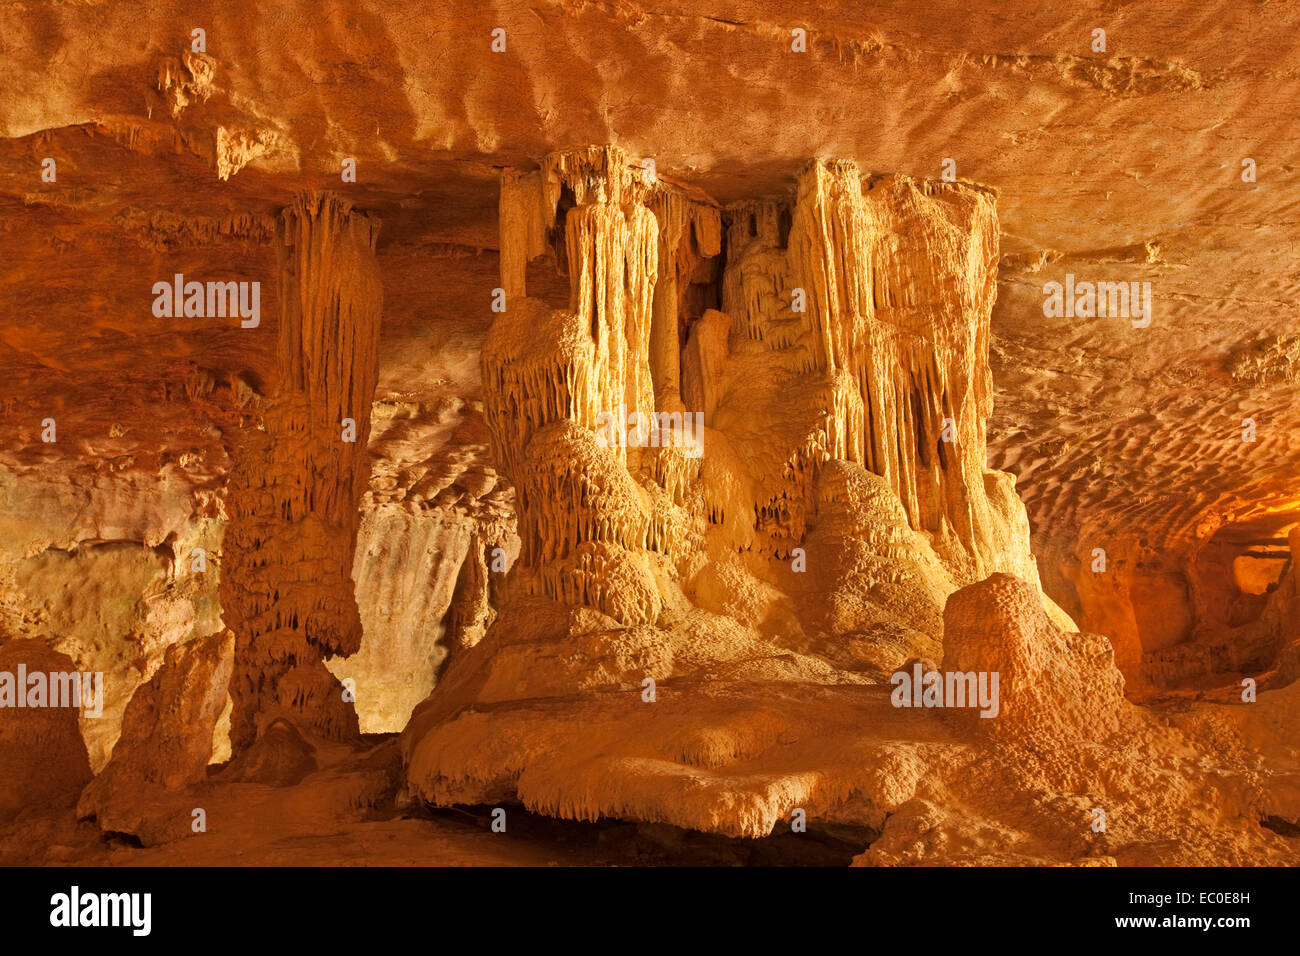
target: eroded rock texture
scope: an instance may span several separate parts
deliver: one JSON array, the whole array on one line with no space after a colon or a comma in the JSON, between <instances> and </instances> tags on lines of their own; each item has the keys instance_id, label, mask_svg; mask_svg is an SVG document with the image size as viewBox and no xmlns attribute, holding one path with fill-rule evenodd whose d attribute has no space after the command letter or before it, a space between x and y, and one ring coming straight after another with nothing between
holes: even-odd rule
<instances>
[{"instance_id":1,"label":"eroded rock texture","mask_svg":"<svg viewBox=\"0 0 1300 956\"><path fill-rule=\"evenodd\" d=\"M173 840L192 832L192 807L178 791L203 781L213 754L218 722L225 710L234 657L235 636L227 631L168 648L164 663L152 679L136 690L125 710L121 733L109 763L82 792L78 805L78 816L94 818L102 830L133 835L148 844Z\"/></svg>"},{"instance_id":2,"label":"eroded rock texture","mask_svg":"<svg viewBox=\"0 0 1300 956\"><path fill-rule=\"evenodd\" d=\"M806 755L771 753L793 731L792 701L816 688L838 700L940 643L943 602L957 587L1003 567L1036 581L1024 518L1007 477L984 472L984 420L989 411L988 320L994 294L997 228L992 196L978 190L892 179L872 184L850 162L811 163L789 201L719 209L659 181L614 148L551 155L536 173L505 173L502 190L503 276L508 302L483 348L485 398L494 452L516 489L521 547L500 615L482 642L457 659L405 732L409 787L434 802L486 802L514 792L530 807L568 817L626 816L742 835L765 835L798 804L816 798L823 813L861 823L867 810L839 806L854 785L841 781L821 794ZM529 259L551 261L569 276L569 300L559 308L526 294ZM772 760L766 776L753 775L762 754ZM655 683L653 703L640 697L645 680Z\"/></svg>"},{"instance_id":3,"label":"eroded rock texture","mask_svg":"<svg viewBox=\"0 0 1300 956\"><path fill-rule=\"evenodd\" d=\"M1119 731L1121 714L1126 713L1122 677L1114 664L1113 651L1107 639L1096 634L1063 632L1042 613L1036 592L1011 575L996 574L951 596L944 611L944 665L948 670L997 675L1005 691L999 694L997 718L971 717L970 726L1011 740L1076 739L1103 739Z\"/></svg>"},{"instance_id":4,"label":"eroded rock texture","mask_svg":"<svg viewBox=\"0 0 1300 956\"><path fill-rule=\"evenodd\" d=\"M8 640L0 648L0 672L9 683L8 689L0 688L0 696L7 693L8 698L0 712L0 816L9 817L27 808L63 805L75 801L75 794L91 780L91 769L85 745L78 730L78 707L51 707L49 674L78 675L71 658L52 650L40 640ZM40 706L17 708L14 695L19 692L18 677L27 673L42 675L45 681ZM23 685L21 692L26 694L28 687Z\"/></svg>"},{"instance_id":5,"label":"eroded rock texture","mask_svg":"<svg viewBox=\"0 0 1300 956\"><path fill-rule=\"evenodd\" d=\"M323 662L326 656L355 653L361 645L361 624L351 578L360 502L369 470L365 455L377 370L377 351L382 295L374 254L378 224L335 194L306 194L284 212L279 236L281 309L278 344L279 386L266 411L264 431L249 432L237 457L227 504L231 517L223 545L222 603L226 622L236 635L231 740L237 750L251 743L267 716L283 711L301 718L315 730L335 737L357 733L355 712Z\"/></svg>"},{"instance_id":6,"label":"eroded rock texture","mask_svg":"<svg viewBox=\"0 0 1300 956\"><path fill-rule=\"evenodd\" d=\"M494 452L517 489L521 552L486 638L452 664L403 734L409 791L435 805L516 800L537 811L572 819L619 817L740 836L765 837L797 814L881 833L858 862L876 864L1055 862L1080 865L1290 859L1288 843L1258 821L1292 816L1289 790L1266 783L1293 724L1272 690L1267 708L1201 712L1174 727L1126 700L1118 643L1078 628L1040 589L1025 513L1010 476L983 467L990 399L988 319L995 294L998 226L993 194L974 187L863 175L849 162L813 162L803 169L791 198L714 208L606 149L549 156L535 173L506 172L502 181L503 285L511 297L484 344L484 384ZM981 707L896 696L899 674L1001 682ZM569 299L528 297L529 285L547 264L568 275ZM676 413L703 413L698 448L661 440ZM1204 743L1198 719L1241 724L1225 746ZM1293 595L1285 579L1267 600L1277 609ZM628 427L611 435L608 410ZM1206 766L1219 782L1204 790Z\"/></svg>"},{"instance_id":7,"label":"eroded rock texture","mask_svg":"<svg viewBox=\"0 0 1300 956\"><path fill-rule=\"evenodd\" d=\"M106 860L101 827L133 833L157 860L431 861L416 818L397 821L396 798L447 804L517 799L541 812L760 837L802 808L814 824L856 825L862 864L1296 862L1297 677L1300 343L1296 333L1294 84L1300 11L1175 0L1115 7L825 2L804 9L740 0L721 13L682 3L507 3L443 13L389 0L284 9L105 2L0 8L0 628L5 646L104 676L103 715L60 713L10 736L16 821L0 834L0 862ZM893 705L893 678L962 668L1002 674L999 717ZM261 325L222 315L153 312L151 287L175 276L262 284ZM1117 315L1047 313L1045 286L1070 281L1150 283L1150 325ZM77 825L72 806L87 777L69 723L77 723L95 781L82 798L101 826ZM50 789L21 768L50 740ZM201 803L221 825L199 836L185 816ZM498 846L463 859L512 863ZM26 830L55 827L38 854Z\"/></svg>"}]
</instances>

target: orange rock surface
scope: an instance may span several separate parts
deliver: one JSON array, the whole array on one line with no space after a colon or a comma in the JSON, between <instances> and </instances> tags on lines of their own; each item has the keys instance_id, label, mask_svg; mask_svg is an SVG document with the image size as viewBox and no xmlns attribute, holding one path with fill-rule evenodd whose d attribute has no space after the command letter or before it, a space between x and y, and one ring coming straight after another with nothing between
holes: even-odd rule
<instances>
[{"instance_id":1,"label":"orange rock surface","mask_svg":"<svg viewBox=\"0 0 1300 956\"><path fill-rule=\"evenodd\" d=\"M847 865L1299 863L1300 451L1294 204L1297 10L1173 2L1052 9L1026 4L733 3L722 13L688 3L388 4L164 6L115 0L0 10L0 722L0 862L313 863L374 862L810 862L805 824ZM101 677L103 696L74 706L17 706L22 672ZM507 849L468 825L497 807L528 837ZM555 833L628 832L631 857L557 840Z\"/></svg>"}]
</instances>

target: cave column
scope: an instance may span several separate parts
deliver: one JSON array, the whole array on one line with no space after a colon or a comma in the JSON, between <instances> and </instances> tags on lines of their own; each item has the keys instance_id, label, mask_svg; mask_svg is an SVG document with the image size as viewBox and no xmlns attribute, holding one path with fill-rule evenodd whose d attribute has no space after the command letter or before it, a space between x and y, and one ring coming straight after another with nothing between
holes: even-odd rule
<instances>
[{"instance_id":1,"label":"cave column","mask_svg":"<svg viewBox=\"0 0 1300 956\"><path fill-rule=\"evenodd\" d=\"M652 377L655 407L671 412L683 409L680 368L682 343L679 332L679 301L678 252L685 226L684 202L677 192L660 191L654 210L659 221L658 278L653 297L649 349L649 361Z\"/></svg>"},{"instance_id":2,"label":"cave column","mask_svg":"<svg viewBox=\"0 0 1300 956\"><path fill-rule=\"evenodd\" d=\"M371 407L378 376L377 346L383 293L375 251L379 222L334 193L303 193L282 215L277 237L280 271L280 311L277 349L278 387L268 406L262 430L246 432L238 450L228 498L229 523L225 537L220 590L225 622L236 634L231 741L236 752L250 744L269 720L282 715L323 736L342 739L359 732L351 697L324 667L324 658L358 651L362 630L351 576L361 499L369 477L367 454Z\"/></svg>"}]
</instances>

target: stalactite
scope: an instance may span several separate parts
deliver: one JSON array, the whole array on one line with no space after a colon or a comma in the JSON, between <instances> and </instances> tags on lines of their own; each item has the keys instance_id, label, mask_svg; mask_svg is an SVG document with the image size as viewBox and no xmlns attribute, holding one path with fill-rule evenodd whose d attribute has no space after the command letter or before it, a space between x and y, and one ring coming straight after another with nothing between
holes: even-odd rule
<instances>
[{"instance_id":1,"label":"stalactite","mask_svg":"<svg viewBox=\"0 0 1300 956\"><path fill-rule=\"evenodd\" d=\"M1024 515L1007 476L985 470L983 422L988 413L988 325L994 287L997 227L991 195L968 187L938 190L901 178L867 184L852 162L815 162L802 171L793 201L756 201L717 211L654 184L614 150L593 148L547 157L537 174L509 173L502 182L503 222L522 222L528 203L541 212L552 254L568 268L570 306L560 311L526 297L494 320L482 356L486 414L494 455L515 486L521 550L496 621L480 643L453 661L439 691L414 712L403 738L410 791L437 804L483 801L511 792L530 807L567 816L611 814L756 835L772 832L776 804L737 828L735 810L772 800L772 780L804 778L782 745L761 754L777 775L753 774L751 761L700 787L701 753L724 763L747 751L737 728L754 726L755 713L788 713L793 726L805 725L809 707L847 685L884 680L907 660L940 655L943 602L978 571L1011 569L1028 581L1026 602L1040 600ZM699 442L685 447L629 447L608 438L609 412L620 431L649 410L664 431L700 412ZM647 676L671 690L650 723L631 702ZM853 757L829 805L839 807L860 784L848 782L863 764ZM502 263L504 284L531 252L518 237ZM792 790L777 800L783 808L803 805L806 795ZM811 693L769 694L773 685ZM826 733L857 739L840 725Z\"/></svg>"},{"instance_id":2,"label":"stalactite","mask_svg":"<svg viewBox=\"0 0 1300 956\"><path fill-rule=\"evenodd\" d=\"M727 353L732 319L725 313L710 309L693 328L683 351L683 359L681 389L686 408L701 411L707 421L711 419L720 398L720 390Z\"/></svg>"},{"instance_id":3,"label":"stalactite","mask_svg":"<svg viewBox=\"0 0 1300 956\"><path fill-rule=\"evenodd\" d=\"M537 172L523 174L508 170L502 173L499 212L499 240L502 286L509 299L521 298L526 294L525 279L527 262L544 251L547 219L540 193L540 178Z\"/></svg>"},{"instance_id":4,"label":"stalactite","mask_svg":"<svg viewBox=\"0 0 1300 956\"><path fill-rule=\"evenodd\" d=\"M778 246L783 206L773 202L747 202L728 208L728 259L723 290L724 307L733 311L735 327L780 355L784 367L801 377L821 372L833 378L827 456L860 462L886 480L902 502L913 528L933 534L939 547L956 552L982 574L997 566L984 487L985 422L992 408L988 355L989 318L996 290L997 222L991 194L968 187L934 188L895 176L866 187L855 163L818 160L802 171L790 212L788 247ZM758 503L760 519L777 528L799 509L769 498ZM806 455L790 465L800 475ZM797 522L786 530L800 534Z\"/></svg>"},{"instance_id":5,"label":"stalactite","mask_svg":"<svg viewBox=\"0 0 1300 956\"><path fill-rule=\"evenodd\" d=\"M769 351L791 400L782 412L761 389L753 397L766 408L729 409L725 428L754 480L736 485L711 468L695 515L729 524L748 511L765 550L780 558L806 535L818 470L833 458L861 464L880 475L898 497L911 524L968 576L999 568L1002 538L984 490L985 421L989 413L988 326L996 285L997 223L991 194L971 187L934 187L896 176L867 185L854 162L812 161L800 174L792 202L754 201L731 206L725 216L726 267L721 278L721 312L707 311L681 336L685 286L701 260L722 250L724 216L653 179L615 148L592 148L549 155L536 173L507 172L502 180L502 211L504 284L515 289L545 234L568 267L570 309L556 312L526 297L495 323L482 359L495 450L519 490L524 567L574 555L582 542L606 541L631 551L657 550L657 538L645 536L646 511L629 494L598 517L566 520L553 505L578 493L553 485L561 471L535 460L534 435L560 421L597 433L611 416L635 438L592 453L602 492L615 487L601 460L615 461L621 473L664 490L667 498L685 507L701 467L694 455L641 447L657 414L702 412L709 426L725 389L735 386L727 371L733 343L753 342ZM714 506L717 481L728 485L726 505ZM743 418L774 416L776 422L760 429ZM741 486L754 496L745 502L730 499ZM626 541L620 528L638 529Z\"/></svg>"},{"instance_id":6,"label":"stalactite","mask_svg":"<svg viewBox=\"0 0 1300 956\"><path fill-rule=\"evenodd\" d=\"M534 174L509 171L501 177L502 287L521 293L527 261L541 253L537 237L547 235L571 282L569 309L558 311L527 297L508 298L507 311L495 321L482 353L486 414L497 459L517 489L521 540L520 579L549 597L594 606L627 621L653 620L661 606L651 566L656 555L675 553L689 536L674 515L700 468L698 448L658 446L681 441L687 414L680 395L680 293L700 259L720 253L722 224L717 210L659 181L615 147L595 147L551 154ZM691 440L703 437L691 417Z\"/></svg>"}]
</instances>

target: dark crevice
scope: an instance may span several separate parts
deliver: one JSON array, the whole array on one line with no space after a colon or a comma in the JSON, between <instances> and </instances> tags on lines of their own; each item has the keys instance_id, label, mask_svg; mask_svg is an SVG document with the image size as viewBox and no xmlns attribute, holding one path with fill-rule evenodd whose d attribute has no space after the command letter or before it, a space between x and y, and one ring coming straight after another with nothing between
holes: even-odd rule
<instances>
[{"instance_id":1,"label":"dark crevice","mask_svg":"<svg viewBox=\"0 0 1300 956\"><path fill-rule=\"evenodd\" d=\"M1291 838L1300 838L1300 824L1275 816L1268 816L1261 819L1261 826L1284 837Z\"/></svg>"},{"instance_id":2,"label":"dark crevice","mask_svg":"<svg viewBox=\"0 0 1300 956\"><path fill-rule=\"evenodd\" d=\"M879 836L877 831L861 826L829 825L810 819L806 832L793 833L788 822L779 823L770 836L756 839L708 834L664 824L605 819L594 822L560 820L527 811L518 804L503 803L501 808L506 810L506 831L496 836L515 841L594 850L607 857L608 864L652 866L774 866L846 867ZM404 815L491 831L493 805L442 808L410 807Z\"/></svg>"}]
</instances>

